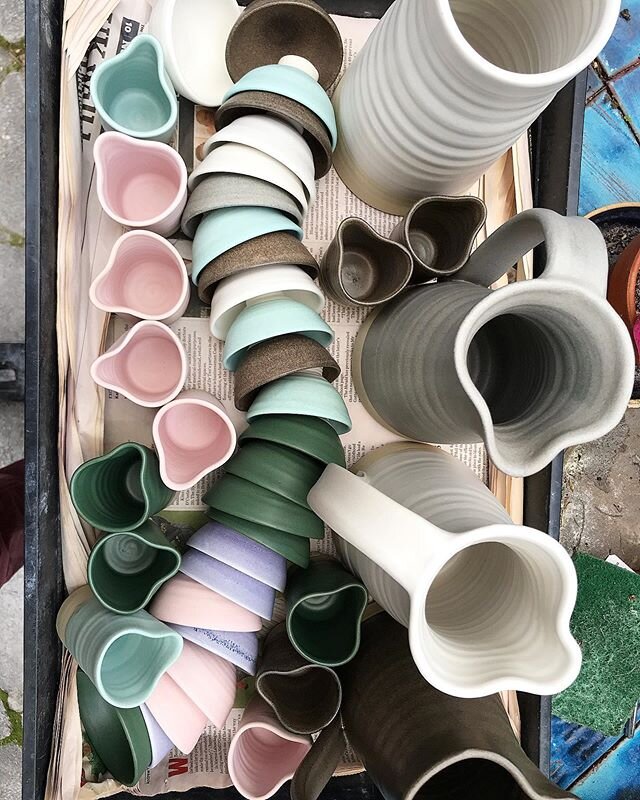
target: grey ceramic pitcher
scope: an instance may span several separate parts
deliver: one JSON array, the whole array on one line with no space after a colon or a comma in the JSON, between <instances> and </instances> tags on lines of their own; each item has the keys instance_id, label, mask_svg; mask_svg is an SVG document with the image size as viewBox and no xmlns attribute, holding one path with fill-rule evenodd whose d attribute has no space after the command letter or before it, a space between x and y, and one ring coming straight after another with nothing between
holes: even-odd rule
<instances>
[{"instance_id":1,"label":"grey ceramic pitcher","mask_svg":"<svg viewBox=\"0 0 640 800\"><path fill-rule=\"evenodd\" d=\"M606 301L607 257L605 242L594 224L580 217L567 218L542 208L523 212L502 226L477 249L453 281L413 288L368 318L359 332L353 352L353 378L360 398L379 422L399 434L418 441L437 443L484 442L495 465L507 474L522 476L538 472L566 447L598 438L610 431L623 416L633 386L634 354L624 325ZM547 263L539 278L491 291L488 287L526 253L544 242Z\"/></svg>"}]
</instances>

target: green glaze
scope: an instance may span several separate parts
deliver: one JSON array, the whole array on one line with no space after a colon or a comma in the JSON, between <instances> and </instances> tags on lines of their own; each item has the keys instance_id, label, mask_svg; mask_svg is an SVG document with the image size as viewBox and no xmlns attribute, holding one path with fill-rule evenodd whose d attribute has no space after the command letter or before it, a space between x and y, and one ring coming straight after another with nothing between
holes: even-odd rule
<instances>
[{"instance_id":1,"label":"green glaze","mask_svg":"<svg viewBox=\"0 0 640 800\"><path fill-rule=\"evenodd\" d=\"M88 563L88 581L97 599L107 608L117 613L128 614L144 608L163 583L173 576L180 568L181 556L170 544L157 525L148 520L134 531L106 534L99 539L91 552Z\"/></svg>"},{"instance_id":2,"label":"green glaze","mask_svg":"<svg viewBox=\"0 0 640 800\"><path fill-rule=\"evenodd\" d=\"M212 508L206 513L210 518L238 532L278 553L291 562L303 568L309 565L310 555L310 546L307 538L290 534L286 532L267 527Z\"/></svg>"},{"instance_id":3,"label":"green glaze","mask_svg":"<svg viewBox=\"0 0 640 800\"><path fill-rule=\"evenodd\" d=\"M81 465L72 476L70 484L71 499L79 515L96 528L108 532L131 532L153 515L160 511L171 502L174 492L165 486L161 480L157 455L150 449L137 443L127 442L116 447L108 453L88 461Z\"/></svg>"},{"instance_id":4,"label":"green glaze","mask_svg":"<svg viewBox=\"0 0 640 800\"><path fill-rule=\"evenodd\" d=\"M135 785L152 761L151 745L145 721L139 707L124 709L114 707L103 699L89 678L81 669L77 671L77 691L80 717L87 737L94 751L100 758L111 775L119 782L127 786Z\"/></svg>"},{"instance_id":5,"label":"green glaze","mask_svg":"<svg viewBox=\"0 0 640 800\"><path fill-rule=\"evenodd\" d=\"M357 653L360 643L360 630L362 618L368 601L368 592L361 582L334 560L322 558L312 561L307 570L292 569L289 575L285 594L286 602L286 626L290 641L299 653L310 662L330 667L337 667L350 661Z\"/></svg>"},{"instance_id":6,"label":"green glaze","mask_svg":"<svg viewBox=\"0 0 640 800\"><path fill-rule=\"evenodd\" d=\"M289 500L308 509L307 495L324 470L324 466L310 457L289 448L272 443L255 440L247 443L225 466L226 472L256 484Z\"/></svg>"},{"instance_id":7,"label":"green glaze","mask_svg":"<svg viewBox=\"0 0 640 800\"><path fill-rule=\"evenodd\" d=\"M298 536L319 539L324 538L324 523L311 510L298 505L283 497L248 481L228 473L215 483L202 499L208 506L259 524Z\"/></svg>"},{"instance_id":8,"label":"green glaze","mask_svg":"<svg viewBox=\"0 0 640 800\"><path fill-rule=\"evenodd\" d=\"M292 415L269 415L255 419L239 438L239 444L242 448L250 442L257 440L276 443L307 455L324 465L335 463L346 469L344 450L337 434L333 428L322 419L290 414Z\"/></svg>"}]
</instances>

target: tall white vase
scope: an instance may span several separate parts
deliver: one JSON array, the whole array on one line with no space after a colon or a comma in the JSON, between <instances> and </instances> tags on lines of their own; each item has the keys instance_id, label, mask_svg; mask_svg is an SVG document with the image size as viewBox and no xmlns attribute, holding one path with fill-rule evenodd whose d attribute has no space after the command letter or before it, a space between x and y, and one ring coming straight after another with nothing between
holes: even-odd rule
<instances>
[{"instance_id":1,"label":"tall white vase","mask_svg":"<svg viewBox=\"0 0 640 800\"><path fill-rule=\"evenodd\" d=\"M418 198L431 194L456 194L468 189L479 176L512 145L551 101L557 92L595 58L610 37L620 10L620 0L411 0L396 0L344 75L333 97L339 133L333 164L348 187L368 204L390 213L404 214Z\"/></svg>"}]
</instances>

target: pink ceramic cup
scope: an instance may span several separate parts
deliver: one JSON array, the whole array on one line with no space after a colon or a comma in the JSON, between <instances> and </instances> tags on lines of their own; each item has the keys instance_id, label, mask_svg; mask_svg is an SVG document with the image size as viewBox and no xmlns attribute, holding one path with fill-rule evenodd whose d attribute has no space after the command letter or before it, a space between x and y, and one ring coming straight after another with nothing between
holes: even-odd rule
<instances>
[{"instance_id":1,"label":"pink ceramic cup","mask_svg":"<svg viewBox=\"0 0 640 800\"><path fill-rule=\"evenodd\" d=\"M115 243L106 266L93 282L90 288L90 299L96 307L108 313L113 313L131 321L138 319L159 321L169 324L182 317L188 305L190 294L190 285L184 261L176 249L165 239L152 231L134 230L122 235Z\"/></svg>"},{"instance_id":2,"label":"pink ceramic cup","mask_svg":"<svg viewBox=\"0 0 640 800\"><path fill-rule=\"evenodd\" d=\"M236 446L236 433L233 425L219 400L207 392L196 390L185 391L158 412L153 422L153 439L158 455L162 480L168 487L178 491L188 489L206 475L224 464L232 455Z\"/></svg>"},{"instance_id":3,"label":"pink ceramic cup","mask_svg":"<svg viewBox=\"0 0 640 800\"><path fill-rule=\"evenodd\" d=\"M146 705L150 713L166 735L180 751L186 754L190 753L197 743L207 724L207 718L205 714L185 693L166 672L161 678L153 692L147 700Z\"/></svg>"},{"instance_id":4,"label":"pink ceramic cup","mask_svg":"<svg viewBox=\"0 0 640 800\"><path fill-rule=\"evenodd\" d=\"M217 655L208 651L189 641L184 641L182 653L178 659L167 672L189 698L206 716L209 721L219 728L223 727L234 704L236 692L236 670L233 664Z\"/></svg>"},{"instance_id":5,"label":"pink ceramic cup","mask_svg":"<svg viewBox=\"0 0 640 800\"><path fill-rule=\"evenodd\" d=\"M185 626L219 631L254 632L261 630L262 622L258 615L240 606L179 572L163 585L153 599L148 611L159 620Z\"/></svg>"},{"instance_id":6,"label":"pink ceramic cup","mask_svg":"<svg viewBox=\"0 0 640 800\"><path fill-rule=\"evenodd\" d=\"M90 370L93 380L105 389L120 393L136 404L147 407L162 406L176 397L186 381L187 365L184 348L174 332L164 324L154 321L140 321L112 345L109 350L93 362Z\"/></svg>"},{"instance_id":7,"label":"pink ceramic cup","mask_svg":"<svg viewBox=\"0 0 640 800\"><path fill-rule=\"evenodd\" d=\"M238 729L231 742L228 755L228 764L229 774L236 789L248 800L265 800L270 797L288 780L292 778L301 762L310 750L312 741L310 736L295 734L284 728L278 720L273 709L256 693L249 703L243 715Z\"/></svg>"},{"instance_id":8,"label":"pink ceramic cup","mask_svg":"<svg viewBox=\"0 0 640 800\"><path fill-rule=\"evenodd\" d=\"M163 143L136 139L117 132L106 132L99 136L94 147L98 199L103 209L110 217L124 226L132 228L144 228L167 237L178 229L187 198L187 171L183 160L174 149Z\"/></svg>"}]
</instances>

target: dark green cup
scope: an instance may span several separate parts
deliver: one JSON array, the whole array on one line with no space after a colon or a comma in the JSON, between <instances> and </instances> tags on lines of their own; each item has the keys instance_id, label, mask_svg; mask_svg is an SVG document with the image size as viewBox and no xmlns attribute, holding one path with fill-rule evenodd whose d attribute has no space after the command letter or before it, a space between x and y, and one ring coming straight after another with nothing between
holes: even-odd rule
<instances>
[{"instance_id":1,"label":"dark green cup","mask_svg":"<svg viewBox=\"0 0 640 800\"><path fill-rule=\"evenodd\" d=\"M178 572L181 562L181 556L170 544L157 525L148 520L134 531L109 533L99 538L90 555L88 562L88 581L96 597L104 607L123 615L133 613L145 607L163 583Z\"/></svg>"},{"instance_id":2,"label":"dark green cup","mask_svg":"<svg viewBox=\"0 0 640 800\"><path fill-rule=\"evenodd\" d=\"M286 625L289 639L298 652L310 662L331 667L337 667L350 661L357 653L360 643L360 630L362 618L368 601L368 593L364 585L335 560L322 557L312 560L308 569L291 568L285 593L286 605Z\"/></svg>"},{"instance_id":3,"label":"dark green cup","mask_svg":"<svg viewBox=\"0 0 640 800\"><path fill-rule=\"evenodd\" d=\"M241 448L247 443L254 440L262 440L288 447L311 457L323 464L335 463L342 467L346 467L344 452L339 436L331 426L322 419L298 415L266 415L253 421L238 439Z\"/></svg>"},{"instance_id":4,"label":"dark green cup","mask_svg":"<svg viewBox=\"0 0 640 800\"><path fill-rule=\"evenodd\" d=\"M134 530L153 515L165 508L172 500L174 492L165 486L160 477L158 458L151 449L134 442L127 442L116 447L108 453L85 462L73 474L70 484L70 492L73 503L79 515L98 530L109 532L128 532Z\"/></svg>"},{"instance_id":5,"label":"dark green cup","mask_svg":"<svg viewBox=\"0 0 640 800\"><path fill-rule=\"evenodd\" d=\"M231 474L226 474L212 486L203 499L208 506L243 519L298 536L319 539L324 538L324 523L309 509L296 504L277 494L248 481Z\"/></svg>"},{"instance_id":6,"label":"dark green cup","mask_svg":"<svg viewBox=\"0 0 640 800\"><path fill-rule=\"evenodd\" d=\"M255 440L247 442L225 466L226 472L249 481L308 509L307 495L324 471L325 465L304 454L289 448L266 441Z\"/></svg>"},{"instance_id":7,"label":"dark green cup","mask_svg":"<svg viewBox=\"0 0 640 800\"><path fill-rule=\"evenodd\" d=\"M78 668L77 675L77 688L80 718L92 748L102 761L105 767L116 780L127 786L134 786L151 763L152 753L147 727L139 707L127 708L116 708L103 699L87 675Z\"/></svg>"}]
</instances>

